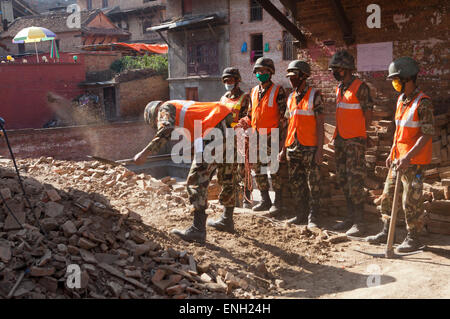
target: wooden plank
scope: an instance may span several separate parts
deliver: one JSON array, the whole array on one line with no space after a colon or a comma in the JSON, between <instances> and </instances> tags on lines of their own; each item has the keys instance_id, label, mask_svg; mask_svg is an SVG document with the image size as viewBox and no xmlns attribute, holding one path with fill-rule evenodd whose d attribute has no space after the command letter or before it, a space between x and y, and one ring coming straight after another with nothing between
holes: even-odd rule
<instances>
[{"instance_id":1,"label":"wooden plank","mask_svg":"<svg viewBox=\"0 0 450 319\"><path fill-rule=\"evenodd\" d=\"M450 223L450 216L446 216L438 214L432 213L429 214L431 220L438 221L446 222Z\"/></svg>"},{"instance_id":2,"label":"wooden plank","mask_svg":"<svg viewBox=\"0 0 450 319\"><path fill-rule=\"evenodd\" d=\"M447 216L450 216L450 200L436 200L429 203L425 203L424 207L428 212Z\"/></svg>"},{"instance_id":3,"label":"wooden plank","mask_svg":"<svg viewBox=\"0 0 450 319\"><path fill-rule=\"evenodd\" d=\"M432 233L441 234L450 235L450 223L438 221L429 220L427 223L427 230Z\"/></svg>"}]
</instances>

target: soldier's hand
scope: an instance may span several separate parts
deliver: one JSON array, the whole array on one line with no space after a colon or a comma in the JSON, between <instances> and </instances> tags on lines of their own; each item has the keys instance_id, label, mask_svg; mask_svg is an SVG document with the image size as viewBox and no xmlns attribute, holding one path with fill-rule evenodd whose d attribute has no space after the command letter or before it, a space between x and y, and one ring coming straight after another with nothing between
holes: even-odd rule
<instances>
[{"instance_id":1,"label":"soldier's hand","mask_svg":"<svg viewBox=\"0 0 450 319\"><path fill-rule=\"evenodd\" d=\"M245 130L249 128L250 126L248 122L248 119L245 117L240 119L238 125L237 123L236 127L243 128Z\"/></svg>"},{"instance_id":2,"label":"soldier's hand","mask_svg":"<svg viewBox=\"0 0 450 319\"><path fill-rule=\"evenodd\" d=\"M389 155L386 160L386 167L389 168L390 168L392 164L392 160L390 155Z\"/></svg>"},{"instance_id":3,"label":"soldier's hand","mask_svg":"<svg viewBox=\"0 0 450 319\"><path fill-rule=\"evenodd\" d=\"M278 154L278 161L281 162L285 162L286 160L286 153L285 149L281 149L283 150Z\"/></svg>"},{"instance_id":4,"label":"soldier's hand","mask_svg":"<svg viewBox=\"0 0 450 319\"><path fill-rule=\"evenodd\" d=\"M315 162L319 167L322 164L323 160L323 149L319 149L321 148L317 149L316 153L315 154Z\"/></svg>"},{"instance_id":5,"label":"soldier's hand","mask_svg":"<svg viewBox=\"0 0 450 319\"><path fill-rule=\"evenodd\" d=\"M148 155L147 154L146 155L143 151L139 153L134 156L134 158L133 158L136 165L141 165L145 163Z\"/></svg>"},{"instance_id":6,"label":"soldier's hand","mask_svg":"<svg viewBox=\"0 0 450 319\"><path fill-rule=\"evenodd\" d=\"M405 157L400 158L397 164L397 169L400 170L404 170L408 167L409 167L410 162L410 158L407 156L403 156Z\"/></svg>"}]
</instances>

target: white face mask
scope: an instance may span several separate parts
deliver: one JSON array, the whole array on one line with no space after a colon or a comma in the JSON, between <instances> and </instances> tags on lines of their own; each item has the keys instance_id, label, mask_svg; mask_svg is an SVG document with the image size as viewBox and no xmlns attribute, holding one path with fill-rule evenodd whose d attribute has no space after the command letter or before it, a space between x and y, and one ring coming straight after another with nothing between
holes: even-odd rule
<instances>
[{"instance_id":1,"label":"white face mask","mask_svg":"<svg viewBox=\"0 0 450 319\"><path fill-rule=\"evenodd\" d=\"M235 86L234 84L224 84L225 87L227 91L231 91Z\"/></svg>"}]
</instances>

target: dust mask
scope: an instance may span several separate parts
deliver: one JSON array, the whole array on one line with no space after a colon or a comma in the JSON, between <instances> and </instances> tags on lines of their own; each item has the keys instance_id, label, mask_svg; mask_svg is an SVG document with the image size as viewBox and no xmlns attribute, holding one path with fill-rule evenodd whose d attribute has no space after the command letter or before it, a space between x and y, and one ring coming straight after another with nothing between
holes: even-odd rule
<instances>
[{"instance_id":1,"label":"dust mask","mask_svg":"<svg viewBox=\"0 0 450 319\"><path fill-rule=\"evenodd\" d=\"M403 86L402 82L398 79L394 79L393 81L392 79L392 84L394 88L397 92L402 92Z\"/></svg>"},{"instance_id":2,"label":"dust mask","mask_svg":"<svg viewBox=\"0 0 450 319\"><path fill-rule=\"evenodd\" d=\"M225 88L227 91L231 91L233 88L234 90L235 84L224 84Z\"/></svg>"}]
</instances>

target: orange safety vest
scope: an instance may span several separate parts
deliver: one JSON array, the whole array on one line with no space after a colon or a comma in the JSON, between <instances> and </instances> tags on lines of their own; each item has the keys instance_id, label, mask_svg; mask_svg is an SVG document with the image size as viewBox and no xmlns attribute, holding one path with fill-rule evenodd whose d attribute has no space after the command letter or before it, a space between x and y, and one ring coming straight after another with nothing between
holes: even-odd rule
<instances>
[{"instance_id":1,"label":"orange safety vest","mask_svg":"<svg viewBox=\"0 0 450 319\"><path fill-rule=\"evenodd\" d=\"M288 104L290 115L290 117L285 146L288 147L295 141L295 137L297 134L297 138L300 143L305 146L317 146L317 141L316 118L314 112L314 99L316 90L310 87L307 92L298 104L296 103L295 92L291 93L288 99Z\"/></svg>"},{"instance_id":2,"label":"orange safety vest","mask_svg":"<svg viewBox=\"0 0 450 319\"><path fill-rule=\"evenodd\" d=\"M251 125L255 130L256 128L261 135L260 129L267 128L267 132L266 134L270 133L273 128L278 128L279 124L279 112L278 105L276 100L280 89L280 86L273 84L270 88L269 88L260 101L258 101L258 86L254 87L251 94L252 107L251 116Z\"/></svg>"},{"instance_id":3,"label":"orange safety vest","mask_svg":"<svg viewBox=\"0 0 450 319\"><path fill-rule=\"evenodd\" d=\"M395 117L396 127L393 151L391 155L392 160L401 158L409 152L421 136L419 119L417 110L421 100L424 98L430 98L421 92L403 109L402 94L400 95L397 102L397 107ZM412 164L421 165L430 164L432 157L432 140L430 139L420 151L417 155L412 158L410 162Z\"/></svg>"},{"instance_id":4,"label":"orange safety vest","mask_svg":"<svg viewBox=\"0 0 450 319\"><path fill-rule=\"evenodd\" d=\"M217 102L200 102L184 100L172 100L167 102L175 106L176 110L175 126L184 128L189 131L192 143L196 138L198 139L202 138L213 128L229 114L230 110L225 106ZM201 137L195 136L194 126L196 121L200 121L202 125Z\"/></svg>"},{"instance_id":5,"label":"orange safety vest","mask_svg":"<svg viewBox=\"0 0 450 319\"><path fill-rule=\"evenodd\" d=\"M233 119L233 123L230 125L233 127L238 124L239 120L239 116L242 105L242 103L246 95L244 92L239 98L235 99L228 98L224 95L219 102L229 108L232 113Z\"/></svg>"},{"instance_id":6,"label":"orange safety vest","mask_svg":"<svg viewBox=\"0 0 450 319\"><path fill-rule=\"evenodd\" d=\"M338 131L340 136L345 139L360 137L366 138L365 118L356 94L362 82L360 79L355 79L348 89L345 92L343 96L341 96L341 90L338 85L336 89L336 127L333 138L336 138Z\"/></svg>"}]
</instances>

